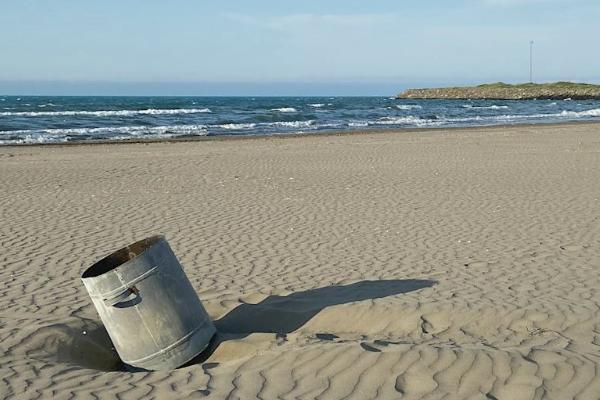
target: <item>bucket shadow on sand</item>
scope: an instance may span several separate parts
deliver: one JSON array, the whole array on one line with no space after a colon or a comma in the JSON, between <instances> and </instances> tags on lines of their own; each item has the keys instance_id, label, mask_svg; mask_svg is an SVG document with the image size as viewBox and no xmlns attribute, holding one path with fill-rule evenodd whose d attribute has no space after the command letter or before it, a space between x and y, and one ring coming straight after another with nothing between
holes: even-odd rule
<instances>
[{"instance_id":1,"label":"bucket shadow on sand","mask_svg":"<svg viewBox=\"0 0 600 400\"><path fill-rule=\"evenodd\" d=\"M364 281L344 286L331 286L295 293L285 296L270 296L257 304L241 304L221 318L215 321L217 333L206 350L183 367L205 362L223 342L240 339L254 333L271 333L285 335L299 329L326 307L402 294L434 286L437 282L430 280L383 280L381 281ZM121 362L102 323L73 315L70 319L59 324L43 327L34 331L13 350L30 358L45 362L57 363L101 371L119 371L136 372ZM205 364L202 368L211 368L210 364Z\"/></svg>"},{"instance_id":2,"label":"bucket shadow on sand","mask_svg":"<svg viewBox=\"0 0 600 400\"><path fill-rule=\"evenodd\" d=\"M228 340L237 340L254 333L272 333L283 335L293 332L302 327L321 311L327 307L366 300L370 300L408 293L433 286L438 282L431 280L393 280L363 281L343 286L329 286L295 293L285 296L273 295L256 304L242 304L214 322L218 332L213 339L208 349L186 365L201 363L207 360L214 352L220 344Z\"/></svg>"}]
</instances>

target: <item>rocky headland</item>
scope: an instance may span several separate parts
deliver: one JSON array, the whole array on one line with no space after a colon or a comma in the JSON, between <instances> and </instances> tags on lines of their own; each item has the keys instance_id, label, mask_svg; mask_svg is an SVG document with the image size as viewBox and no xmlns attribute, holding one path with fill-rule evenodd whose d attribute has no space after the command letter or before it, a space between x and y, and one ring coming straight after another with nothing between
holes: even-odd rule
<instances>
[{"instance_id":1,"label":"rocky headland","mask_svg":"<svg viewBox=\"0 0 600 400\"><path fill-rule=\"evenodd\" d=\"M397 98L406 99L476 99L503 100L519 100L550 99L554 100L573 99L582 100L589 99L600 100L600 85L587 84L583 83L562 82L538 84L534 83L519 84L513 85L500 82L499 83L485 84L478 86L466 87L429 88L421 89L410 89L398 95Z\"/></svg>"}]
</instances>

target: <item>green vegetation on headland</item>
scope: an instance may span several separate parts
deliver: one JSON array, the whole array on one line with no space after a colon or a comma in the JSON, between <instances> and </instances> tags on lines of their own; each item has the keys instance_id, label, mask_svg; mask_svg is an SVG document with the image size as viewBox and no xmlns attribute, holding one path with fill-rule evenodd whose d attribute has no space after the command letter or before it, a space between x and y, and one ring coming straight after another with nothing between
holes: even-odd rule
<instances>
[{"instance_id":1,"label":"green vegetation on headland","mask_svg":"<svg viewBox=\"0 0 600 400\"><path fill-rule=\"evenodd\" d=\"M533 83L517 84L515 85L498 82L499 83L483 84L478 86L468 87L431 88L423 89L410 89L398 95L397 98L406 99L462 99L517 100L550 99L554 100L571 99L583 100L588 99L600 99L600 85L568 82L560 82L539 84Z\"/></svg>"}]
</instances>

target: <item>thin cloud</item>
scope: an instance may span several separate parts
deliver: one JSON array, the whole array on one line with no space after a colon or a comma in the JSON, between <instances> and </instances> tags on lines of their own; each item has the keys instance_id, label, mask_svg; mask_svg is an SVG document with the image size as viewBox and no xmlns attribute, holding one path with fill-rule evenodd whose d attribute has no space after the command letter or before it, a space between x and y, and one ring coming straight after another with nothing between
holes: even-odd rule
<instances>
[{"instance_id":1,"label":"thin cloud","mask_svg":"<svg viewBox=\"0 0 600 400\"><path fill-rule=\"evenodd\" d=\"M267 17L257 17L248 15L232 14L226 14L225 17L230 20L236 22L263 28L277 30L286 30L299 27L324 25L346 27L360 27L394 21L394 17L390 15L378 14L296 14Z\"/></svg>"},{"instance_id":2,"label":"thin cloud","mask_svg":"<svg viewBox=\"0 0 600 400\"><path fill-rule=\"evenodd\" d=\"M562 0L483 0L483 4L494 6L517 6L524 5L543 4L556 3Z\"/></svg>"}]
</instances>

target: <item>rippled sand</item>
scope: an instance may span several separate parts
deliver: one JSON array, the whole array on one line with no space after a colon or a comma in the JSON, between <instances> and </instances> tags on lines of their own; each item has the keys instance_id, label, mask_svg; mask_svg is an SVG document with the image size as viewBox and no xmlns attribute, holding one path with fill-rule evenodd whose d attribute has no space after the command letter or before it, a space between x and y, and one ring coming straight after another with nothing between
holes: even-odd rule
<instances>
[{"instance_id":1,"label":"rippled sand","mask_svg":"<svg viewBox=\"0 0 600 400\"><path fill-rule=\"evenodd\" d=\"M170 143L0 148L0 398L21 399L46 398L209 398L502 399L600 399L600 124L382 133ZM193 365L171 372L119 372L118 361L79 278L81 272L102 256L134 240L164 232L219 330L213 348Z\"/></svg>"}]
</instances>

